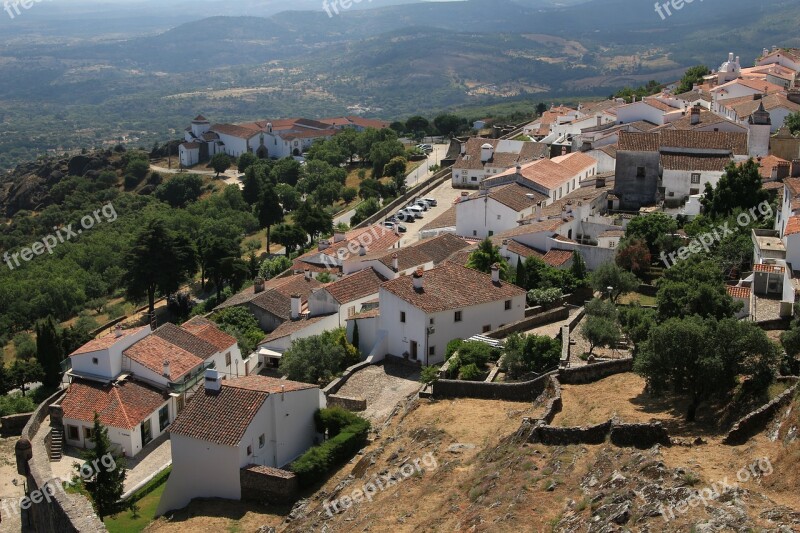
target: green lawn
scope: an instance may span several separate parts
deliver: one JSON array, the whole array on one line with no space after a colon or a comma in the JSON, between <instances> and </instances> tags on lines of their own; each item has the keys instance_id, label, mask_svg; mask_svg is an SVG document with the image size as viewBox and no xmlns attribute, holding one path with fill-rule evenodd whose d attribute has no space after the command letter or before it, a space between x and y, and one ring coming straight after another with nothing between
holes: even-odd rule
<instances>
[{"instance_id":1,"label":"green lawn","mask_svg":"<svg viewBox=\"0 0 800 533\"><path fill-rule=\"evenodd\" d=\"M624 295L619 298L619 304L628 305L638 301L639 304L643 306L656 306L656 298L651 296L644 295L639 293L630 293L625 295Z\"/></svg>"},{"instance_id":2,"label":"green lawn","mask_svg":"<svg viewBox=\"0 0 800 533\"><path fill-rule=\"evenodd\" d=\"M155 517L155 513L163 492L165 490L167 478L171 469L170 468L160 474L149 483L142 488L137 494L145 492L151 488L155 484L159 485L136 502L139 508L136 519L134 518L132 512L128 510L121 512L116 515L104 519L104 523L110 533L137 533L143 530Z\"/></svg>"}]
</instances>

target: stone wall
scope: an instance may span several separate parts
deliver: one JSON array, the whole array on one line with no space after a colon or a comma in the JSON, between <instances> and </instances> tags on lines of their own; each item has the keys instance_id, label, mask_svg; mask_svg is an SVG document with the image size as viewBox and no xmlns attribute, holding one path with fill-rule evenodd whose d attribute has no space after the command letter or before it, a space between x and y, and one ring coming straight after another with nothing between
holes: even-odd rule
<instances>
[{"instance_id":1,"label":"stone wall","mask_svg":"<svg viewBox=\"0 0 800 533\"><path fill-rule=\"evenodd\" d=\"M338 395L329 395L327 398L327 403L328 407L341 407L350 411L358 412L367 410L367 400L363 398L355 398Z\"/></svg>"},{"instance_id":2,"label":"stone wall","mask_svg":"<svg viewBox=\"0 0 800 533\"><path fill-rule=\"evenodd\" d=\"M551 310L542 312L519 321L502 327L485 334L488 337L495 339L502 339L514 333L528 330L541 325L548 324L565 320L569 318L569 309L565 307L561 307Z\"/></svg>"},{"instance_id":3,"label":"stone wall","mask_svg":"<svg viewBox=\"0 0 800 533\"><path fill-rule=\"evenodd\" d=\"M558 427L546 425L542 423L534 427L529 437L529 442L551 445L594 444L602 444L606 439L611 429L612 422L609 421L604 423L592 426L578 427Z\"/></svg>"},{"instance_id":4,"label":"stone wall","mask_svg":"<svg viewBox=\"0 0 800 533\"><path fill-rule=\"evenodd\" d=\"M258 465L251 465L240 470L240 478L242 499L262 503L291 503L296 499L298 492L298 482L294 473L284 470Z\"/></svg>"},{"instance_id":5,"label":"stone wall","mask_svg":"<svg viewBox=\"0 0 800 533\"><path fill-rule=\"evenodd\" d=\"M23 429L22 435L15 448L18 473L26 477L28 495L43 488L49 495L39 503L34 504L26 511L23 520L31 520L32 530L52 533L97 532L107 531L103 523L95 513L90 500L79 494L69 494L59 489L60 481L54 479L45 442L49 433L49 426L41 427L49 412L49 406L58 402L65 392L62 390L47 399L39 406Z\"/></svg>"},{"instance_id":6,"label":"stone wall","mask_svg":"<svg viewBox=\"0 0 800 533\"><path fill-rule=\"evenodd\" d=\"M634 447L646 449L658 444L668 446L671 444L670 437L666 429L659 422L644 424L630 424L614 423L611 427L611 441L614 445L622 447Z\"/></svg>"},{"instance_id":7,"label":"stone wall","mask_svg":"<svg viewBox=\"0 0 800 533\"><path fill-rule=\"evenodd\" d=\"M359 371L372 365L372 363L367 361L363 361L346 369L343 373L341 377L336 379L323 389L324 394L328 397L331 395L336 394L352 375Z\"/></svg>"},{"instance_id":8,"label":"stone wall","mask_svg":"<svg viewBox=\"0 0 800 533\"><path fill-rule=\"evenodd\" d=\"M585 315L585 308L581 307L576 314L570 321L568 325L569 327L569 332L572 333L576 329L578 325Z\"/></svg>"},{"instance_id":9,"label":"stone wall","mask_svg":"<svg viewBox=\"0 0 800 533\"><path fill-rule=\"evenodd\" d=\"M612 375L629 372L633 369L633 358L624 359L592 364L583 366L559 370L559 381L564 384L586 384L598 381Z\"/></svg>"},{"instance_id":10,"label":"stone wall","mask_svg":"<svg viewBox=\"0 0 800 533\"><path fill-rule=\"evenodd\" d=\"M545 424L551 424L557 414L561 412L563 408L563 404L560 383L557 377L553 375L550 378L546 392L550 397L546 404L544 412L541 419Z\"/></svg>"},{"instance_id":11,"label":"stone wall","mask_svg":"<svg viewBox=\"0 0 800 533\"><path fill-rule=\"evenodd\" d=\"M551 372L528 382L512 383L496 383L450 380L439 380L433 383L432 396L437 399L466 397L467 398L501 400L510 401L531 402L540 396L547 386L550 378L556 372Z\"/></svg>"},{"instance_id":12,"label":"stone wall","mask_svg":"<svg viewBox=\"0 0 800 533\"><path fill-rule=\"evenodd\" d=\"M8 415L0 418L0 433L4 436L8 436L21 435L24 427L27 424L33 413L24 413L20 414Z\"/></svg>"},{"instance_id":13,"label":"stone wall","mask_svg":"<svg viewBox=\"0 0 800 533\"><path fill-rule=\"evenodd\" d=\"M750 438L764 429L778 412L782 408L791 403L800 386L800 383L795 382L795 385L785 391L780 395L767 404L752 412L736 422L723 441L724 444L733 445L737 445L744 444Z\"/></svg>"}]
</instances>

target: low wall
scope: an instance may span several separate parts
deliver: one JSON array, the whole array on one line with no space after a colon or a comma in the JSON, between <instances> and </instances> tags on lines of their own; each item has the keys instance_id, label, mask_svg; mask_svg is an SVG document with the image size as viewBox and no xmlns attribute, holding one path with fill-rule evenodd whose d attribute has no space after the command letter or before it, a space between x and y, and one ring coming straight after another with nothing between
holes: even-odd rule
<instances>
[{"instance_id":1,"label":"low wall","mask_svg":"<svg viewBox=\"0 0 800 533\"><path fill-rule=\"evenodd\" d=\"M757 326L763 330L768 331L781 331L790 329L792 317L773 319L762 321L756 322Z\"/></svg>"},{"instance_id":2,"label":"low wall","mask_svg":"<svg viewBox=\"0 0 800 533\"><path fill-rule=\"evenodd\" d=\"M264 466L252 465L240 470L241 495L243 500L254 501L261 503L289 503L294 501L298 493L298 482L294 473L287 471Z\"/></svg>"},{"instance_id":3,"label":"low wall","mask_svg":"<svg viewBox=\"0 0 800 533\"><path fill-rule=\"evenodd\" d=\"M367 400L363 398L355 398L331 394L327 398L327 407L340 407L350 411L358 412L367 410Z\"/></svg>"},{"instance_id":4,"label":"low wall","mask_svg":"<svg viewBox=\"0 0 800 533\"><path fill-rule=\"evenodd\" d=\"M462 398L489 399L510 401L531 402L540 396L547 386L550 378L556 372L551 372L531 381L516 383L496 383L450 380L438 380L433 383L432 396L437 399L446 398Z\"/></svg>"},{"instance_id":5,"label":"low wall","mask_svg":"<svg viewBox=\"0 0 800 533\"><path fill-rule=\"evenodd\" d=\"M585 315L585 308L581 307L575 315L570 321L568 325L569 327L569 332L572 333L576 329L578 325Z\"/></svg>"},{"instance_id":6,"label":"low wall","mask_svg":"<svg viewBox=\"0 0 800 533\"><path fill-rule=\"evenodd\" d=\"M8 415L0 418L0 434L7 436L21 435L24 428L34 413L23 413L21 414Z\"/></svg>"},{"instance_id":7,"label":"low wall","mask_svg":"<svg viewBox=\"0 0 800 533\"><path fill-rule=\"evenodd\" d=\"M780 410L791 402L800 387L800 383L796 383L794 386L788 389L770 402L758 409L752 412L736 422L723 441L724 444L733 445L743 444L753 436L761 431L768 425L770 421Z\"/></svg>"},{"instance_id":8,"label":"low wall","mask_svg":"<svg viewBox=\"0 0 800 533\"><path fill-rule=\"evenodd\" d=\"M600 444L604 443L611 429L612 422L609 421L598 425L582 427L558 427L541 424L534 427L529 437L529 442L550 445L596 444Z\"/></svg>"},{"instance_id":9,"label":"low wall","mask_svg":"<svg viewBox=\"0 0 800 533\"><path fill-rule=\"evenodd\" d=\"M633 359L628 358L619 360L593 364L565 369L559 370L559 379L562 384L586 384L598 381L612 375L629 372L633 369Z\"/></svg>"},{"instance_id":10,"label":"low wall","mask_svg":"<svg viewBox=\"0 0 800 533\"><path fill-rule=\"evenodd\" d=\"M557 414L561 412L563 408L563 403L560 384L556 376L550 376L550 381L546 392L550 394L551 396L547 403L541 419L545 424L551 424Z\"/></svg>"},{"instance_id":11,"label":"low wall","mask_svg":"<svg viewBox=\"0 0 800 533\"><path fill-rule=\"evenodd\" d=\"M327 397L338 392L341 388L349 379L353 374L372 365L372 363L367 361L363 361L345 369L341 377L336 379L323 389L323 392Z\"/></svg>"},{"instance_id":12,"label":"low wall","mask_svg":"<svg viewBox=\"0 0 800 533\"><path fill-rule=\"evenodd\" d=\"M659 422L644 424L612 424L610 437L613 444L620 447L633 447L647 449L657 444L668 446L671 444L670 437L666 429Z\"/></svg>"},{"instance_id":13,"label":"low wall","mask_svg":"<svg viewBox=\"0 0 800 533\"><path fill-rule=\"evenodd\" d=\"M485 334L488 337L495 339L502 339L514 333L528 330L541 325L548 324L565 320L569 318L569 309L565 307L559 307L559 308L546 311L494 330Z\"/></svg>"},{"instance_id":14,"label":"low wall","mask_svg":"<svg viewBox=\"0 0 800 533\"><path fill-rule=\"evenodd\" d=\"M23 520L29 520L32 531L43 531L56 533L97 532L107 531L103 523L95 513L91 503L87 498L79 494L69 494L59 489L60 481L54 479L47 450L45 444L45 439L49 432L49 427L39 428L49 413L49 406L58 402L65 392L62 390L47 399L36 409L23 429L21 439L16 443L15 451L18 473L25 476L28 494L44 488L50 495L39 503L33 505L26 511Z\"/></svg>"}]
</instances>

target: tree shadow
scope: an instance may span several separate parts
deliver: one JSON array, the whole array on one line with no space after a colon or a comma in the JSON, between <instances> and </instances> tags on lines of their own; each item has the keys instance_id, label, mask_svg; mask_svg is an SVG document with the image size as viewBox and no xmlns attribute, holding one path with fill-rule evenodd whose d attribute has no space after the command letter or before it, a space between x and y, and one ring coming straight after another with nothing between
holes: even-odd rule
<instances>
[{"instance_id":1,"label":"tree shadow","mask_svg":"<svg viewBox=\"0 0 800 533\"><path fill-rule=\"evenodd\" d=\"M722 431L719 424L722 407L714 402L704 402L697 408L695 421L689 423L685 417L692 399L688 395L669 393L655 393L642 391L639 395L629 400L631 404L636 406L640 412L650 414L668 414L669 418L659 420L673 437L712 437L720 435Z\"/></svg>"}]
</instances>

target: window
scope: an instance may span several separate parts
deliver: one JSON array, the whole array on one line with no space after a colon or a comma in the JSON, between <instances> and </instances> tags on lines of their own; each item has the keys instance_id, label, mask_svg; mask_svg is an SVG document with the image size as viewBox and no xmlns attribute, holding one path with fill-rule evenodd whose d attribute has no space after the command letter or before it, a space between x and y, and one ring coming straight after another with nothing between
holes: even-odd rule
<instances>
[{"instance_id":1,"label":"window","mask_svg":"<svg viewBox=\"0 0 800 533\"><path fill-rule=\"evenodd\" d=\"M506 300L505 303L505 310L511 310L512 308L512 301L510 300Z\"/></svg>"},{"instance_id":2,"label":"window","mask_svg":"<svg viewBox=\"0 0 800 533\"><path fill-rule=\"evenodd\" d=\"M429 324L432 325L434 325L434 318L430 318L429 320Z\"/></svg>"},{"instance_id":3,"label":"window","mask_svg":"<svg viewBox=\"0 0 800 533\"><path fill-rule=\"evenodd\" d=\"M355 310L355 306L351 306L348 310L348 318L352 317L356 314Z\"/></svg>"},{"instance_id":4,"label":"window","mask_svg":"<svg viewBox=\"0 0 800 533\"><path fill-rule=\"evenodd\" d=\"M93 428L85 427L84 428L84 435L86 439L92 439L93 437Z\"/></svg>"},{"instance_id":5,"label":"window","mask_svg":"<svg viewBox=\"0 0 800 533\"><path fill-rule=\"evenodd\" d=\"M454 315L454 321L457 322L461 322L462 320L462 311L456 311Z\"/></svg>"},{"instance_id":6,"label":"window","mask_svg":"<svg viewBox=\"0 0 800 533\"><path fill-rule=\"evenodd\" d=\"M483 333L487 333L491 331L491 325L485 325L484 327L483 325L482 331Z\"/></svg>"},{"instance_id":7,"label":"window","mask_svg":"<svg viewBox=\"0 0 800 533\"><path fill-rule=\"evenodd\" d=\"M616 241L612 240L610 240L609 243L609 248L614 249L616 246Z\"/></svg>"},{"instance_id":8,"label":"window","mask_svg":"<svg viewBox=\"0 0 800 533\"><path fill-rule=\"evenodd\" d=\"M405 312L401 312L400 315L400 321L401 323L405 323L406 321L406 314Z\"/></svg>"},{"instance_id":9,"label":"window","mask_svg":"<svg viewBox=\"0 0 800 533\"><path fill-rule=\"evenodd\" d=\"M98 365L99 363L99 359L95 357L92 358L92 362L94 365Z\"/></svg>"},{"instance_id":10,"label":"window","mask_svg":"<svg viewBox=\"0 0 800 533\"><path fill-rule=\"evenodd\" d=\"M263 434L262 433L259 437L258 441L259 445L259 448L263 448L265 444L265 435Z\"/></svg>"},{"instance_id":11,"label":"window","mask_svg":"<svg viewBox=\"0 0 800 533\"><path fill-rule=\"evenodd\" d=\"M71 440L76 441L80 439L80 437L79 430L77 426L69 425L68 428L68 439Z\"/></svg>"},{"instance_id":12,"label":"window","mask_svg":"<svg viewBox=\"0 0 800 533\"><path fill-rule=\"evenodd\" d=\"M646 174L646 172L645 167L637 167L637 173L636 177L639 178L644 178Z\"/></svg>"},{"instance_id":13,"label":"window","mask_svg":"<svg viewBox=\"0 0 800 533\"><path fill-rule=\"evenodd\" d=\"M252 455L252 446L250 445L248 445L246 450L247 452L247 456L248 456Z\"/></svg>"},{"instance_id":14,"label":"window","mask_svg":"<svg viewBox=\"0 0 800 533\"><path fill-rule=\"evenodd\" d=\"M691 183L694 184L699 184L701 175L698 173L692 173L691 176Z\"/></svg>"},{"instance_id":15,"label":"window","mask_svg":"<svg viewBox=\"0 0 800 533\"><path fill-rule=\"evenodd\" d=\"M429 347L429 356L431 357L435 356L436 352L435 347Z\"/></svg>"},{"instance_id":16,"label":"window","mask_svg":"<svg viewBox=\"0 0 800 533\"><path fill-rule=\"evenodd\" d=\"M488 236L491 237L494 235L494 231L490 230L488 233Z\"/></svg>"},{"instance_id":17,"label":"window","mask_svg":"<svg viewBox=\"0 0 800 533\"><path fill-rule=\"evenodd\" d=\"M475 230L473 230L473 235L474 237L477 236L477 231Z\"/></svg>"},{"instance_id":18,"label":"window","mask_svg":"<svg viewBox=\"0 0 800 533\"><path fill-rule=\"evenodd\" d=\"M471 181L475 182L477 181L477 177L476 176L472 176Z\"/></svg>"},{"instance_id":19,"label":"window","mask_svg":"<svg viewBox=\"0 0 800 533\"><path fill-rule=\"evenodd\" d=\"M176 407L177 413L183 412L182 411L184 407L184 398L181 396L179 396L176 401Z\"/></svg>"},{"instance_id":20,"label":"window","mask_svg":"<svg viewBox=\"0 0 800 533\"><path fill-rule=\"evenodd\" d=\"M225 355L225 362L226 366L230 366L231 364L231 353L229 352L228 351Z\"/></svg>"},{"instance_id":21,"label":"window","mask_svg":"<svg viewBox=\"0 0 800 533\"><path fill-rule=\"evenodd\" d=\"M497 220L501 220L501 215L497 215Z\"/></svg>"},{"instance_id":22,"label":"window","mask_svg":"<svg viewBox=\"0 0 800 533\"><path fill-rule=\"evenodd\" d=\"M699 188L694 188L690 189L690 195L698 195L699 193Z\"/></svg>"},{"instance_id":23,"label":"window","mask_svg":"<svg viewBox=\"0 0 800 533\"><path fill-rule=\"evenodd\" d=\"M169 424L169 413L168 406L165 405L160 409L158 414L159 418L159 423L160 431L164 431L164 430Z\"/></svg>"}]
</instances>

